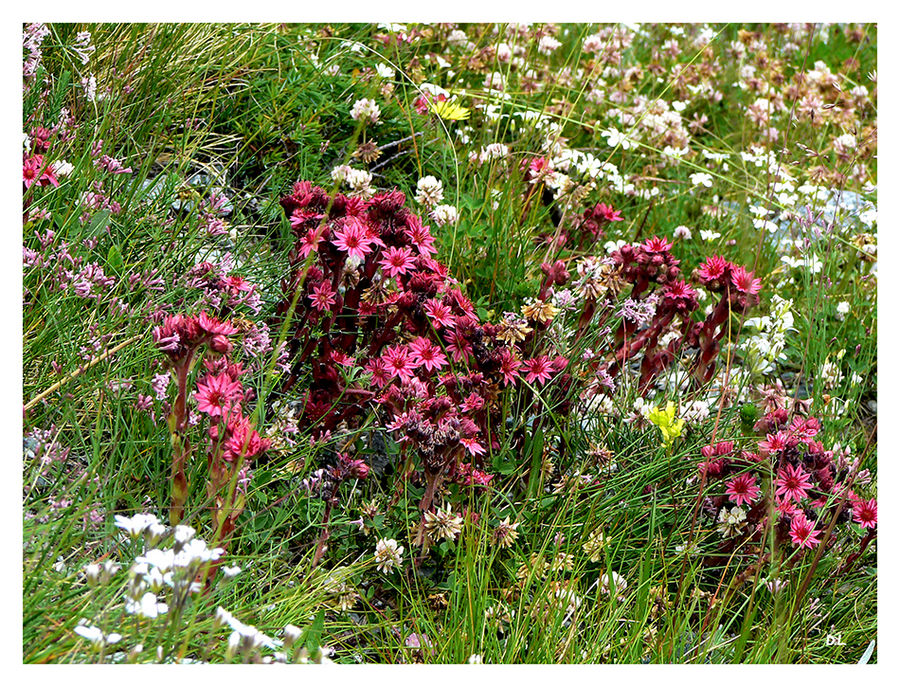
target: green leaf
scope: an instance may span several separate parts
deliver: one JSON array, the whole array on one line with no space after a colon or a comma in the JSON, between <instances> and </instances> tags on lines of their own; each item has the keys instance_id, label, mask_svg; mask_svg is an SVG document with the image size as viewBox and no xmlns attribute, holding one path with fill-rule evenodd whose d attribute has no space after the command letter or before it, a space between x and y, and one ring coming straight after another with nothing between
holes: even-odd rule
<instances>
[{"instance_id":1,"label":"green leaf","mask_svg":"<svg viewBox=\"0 0 900 687\"><path fill-rule=\"evenodd\" d=\"M122 255L117 245L114 244L110 246L107 255L107 264L114 273L121 274L123 267L123 260Z\"/></svg>"}]
</instances>

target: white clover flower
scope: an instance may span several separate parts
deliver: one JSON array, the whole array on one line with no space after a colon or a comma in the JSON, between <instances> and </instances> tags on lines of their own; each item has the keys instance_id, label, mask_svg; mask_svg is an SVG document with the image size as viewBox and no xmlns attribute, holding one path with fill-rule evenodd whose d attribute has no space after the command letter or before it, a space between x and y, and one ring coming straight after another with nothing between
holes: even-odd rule
<instances>
[{"instance_id":1,"label":"white clover flower","mask_svg":"<svg viewBox=\"0 0 900 687\"><path fill-rule=\"evenodd\" d=\"M404 551L404 547L399 545L395 539L381 539L376 543L375 554L375 558L377 565L377 570L384 573L390 573L396 565L398 568L402 563L402 555Z\"/></svg>"},{"instance_id":2,"label":"white clover flower","mask_svg":"<svg viewBox=\"0 0 900 687\"><path fill-rule=\"evenodd\" d=\"M455 46L459 47L464 46L468 43L468 38L465 32L458 29L454 29L449 35L447 40L449 44Z\"/></svg>"},{"instance_id":3,"label":"white clover flower","mask_svg":"<svg viewBox=\"0 0 900 687\"><path fill-rule=\"evenodd\" d=\"M457 209L451 205L442 204L437 206L429 213L429 217L439 226L442 226L455 223L458 220L459 216Z\"/></svg>"},{"instance_id":4,"label":"white clover flower","mask_svg":"<svg viewBox=\"0 0 900 687\"><path fill-rule=\"evenodd\" d=\"M381 114L379 106L372 100L367 98L363 98L355 102L351 109L350 115L353 120L357 121L361 121L365 123L377 124Z\"/></svg>"},{"instance_id":5,"label":"white clover flower","mask_svg":"<svg viewBox=\"0 0 900 687\"><path fill-rule=\"evenodd\" d=\"M415 197L416 201L422 205L429 207L433 207L443 200L443 187L442 182L432 175L428 175L418 180L417 185L417 191Z\"/></svg>"},{"instance_id":6,"label":"white clover flower","mask_svg":"<svg viewBox=\"0 0 900 687\"><path fill-rule=\"evenodd\" d=\"M703 172L699 172L690 175L690 181L694 186L698 186L711 187L713 178L710 174Z\"/></svg>"},{"instance_id":7,"label":"white clover flower","mask_svg":"<svg viewBox=\"0 0 900 687\"><path fill-rule=\"evenodd\" d=\"M541 38L538 45L538 53L549 56L563 44L552 36L547 35Z\"/></svg>"},{"instance_id":8,"label":"white clover flower","mask_svg":"<svg viewBox=\"0 0 900 687\"><path fill-rule=\"evenodd\" d=\"M675 237L685 240L689 240L692 238L692 234L691 230L686 226L683 225L676 227L673 233Z\"/></svg>"},{"instance_id":9,"label":"white clover flower","mask_svg":"<svg viewBox=\"0 0 900 687\"><path fill-rule=\"evenodd\" d=\"M600 579L600 585L601 593L608 595L613 592L618 596L622 594L627 588L628 584L625 578L614 570L610 574L604 573Z\"/></svg>"},{"instance_id":10,"label":"white clover flower","mask_svg":"<svg viewBox=\"0 0 900 687\"><path fill-rule=\"evenodd\" d=\"M728 507L723 507L720 511L718 518L717 530L725 537L735 534L746 524L746 512L742 508L735 506L729 511Z\"/></svg>"},{"instance_id":11,"label":"white clover flower","mask_svg":"<svg viewBox=\"0 0 900 687\"><path fill-rule=\"evenodd\" d=\"M450 541L455 541L462 529L463 519L461 515L453 513L449 507L445 509L439 508L435 511L429 511L425 513L424 520L425 529L429 535L436 539L441 538Z\"/></svg>"}]
</instances>

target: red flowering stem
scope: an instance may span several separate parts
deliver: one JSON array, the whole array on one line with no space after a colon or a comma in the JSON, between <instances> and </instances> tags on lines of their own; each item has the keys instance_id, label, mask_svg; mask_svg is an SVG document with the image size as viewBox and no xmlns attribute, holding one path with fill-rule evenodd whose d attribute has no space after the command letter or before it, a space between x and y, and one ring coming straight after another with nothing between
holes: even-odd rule
<instances>
[{"instance_id":1,"label":"red flowering stem","mask_svg":"<svg viewBox=\"0 0 900 687\"><path fill-rule=\"evenodd\" d=\"M434 473L429 473L426 469L426 490L420 502L419 507L421 511L421 518L415 545L422 548L424 552L426 542L425 535L425 514L430 510L434 500L434 496L442 480L444 470Z\"/></svg>"},{"instance_id":2,"label":"red flowering stem","mask_svg":"<svg viewBox=\"0 0 900 687\"><path fill-rule=\"evenodd\" d=\"M327 542L330 535L330 517L333 506L337 499L327 499L322 521L323 528L318 538L312 563L312 567L316 567L327 550Z\"/></svg>"},{"instance_id":3,"label":"red flowering stem","mask_svg":"<svg viewBox=\"0 0 900 687\"><path fill-rule=\"evenodd\" d=\"M195 350L189 350L183 361L175 367L177 382L177 395L169 419L170 437L173 448L173 459L171 473L171 486L172 502L170 508L170 522L173 526L181 521L188 495L189 486L185 471L185 466L191 452L191 445L186 433L187 425L187 382L193 356Z\"/></svg>"},{"instance_id":4,"label":"red flowering stem","mask_svg":"<svg viewBox=\"0 0 900 687\"><path fill-rule=\"evenodd\" d=\"M576 330L575 342L577 342L586 330L595 312L596 306L595 298L586 299L583 311L576 325Z\"/></svg>"},{"instance_id":5,"label":"red flowering stem","mask_svg":"<svg viewBox=\"0 0 900 687\"><path fill-rule=\"evenodd\" d=\"M856 561L865 551L868 547L869 543L875 539L877 535L876 529L870 529L861 541L858 550L849 556L845 562L841 566L836 574L837 576L841 576L848 572Z\"/></svg>"}]
</instances>

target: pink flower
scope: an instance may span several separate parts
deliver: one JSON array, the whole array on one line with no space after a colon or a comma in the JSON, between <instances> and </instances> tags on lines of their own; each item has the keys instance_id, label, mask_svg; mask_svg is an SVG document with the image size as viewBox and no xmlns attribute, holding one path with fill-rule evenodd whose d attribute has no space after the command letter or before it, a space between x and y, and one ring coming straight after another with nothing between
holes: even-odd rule
<instances>
[{"instance_id":1,"label":"pink flower","mask_svg":"<svg viewBox=\"0 0 900 687\"><path fill-rule=\"evenodd\" d=\"M439 299L433 298L427 301L424 305L424 311L436 328L453 328L455 325L455 320L450 308Z\"/></svg>"},{"instance_id":2,"label":"pink flower","mask_svg":"<svg viewBox=\"0 0 900 687\"><path fill-rule=\"evenodd\" d=\"M761 440L758 444L761 453L764 455L784 450L787 446L787 435L781 431L775 434L767 434L766 440Z\"/></svg>"},{"instance_id":3,"label":"pink flower","mask_svg":"<svg viewBox=\"0 0 900 687\"><path fill-rule=\"evenodd\" d=\"M335 301L335 292L331 289L330 284L326 281L322 281L319 285L314 288L312 293L308 297L311 301L314 308L321 312L329 310Z\"/></svg>"},{"instance_id":4,"label":"pink flower","mask_svg":"<svg viewBox=\"0 0 900 687\"><path fill-rule=\"evenodd\" d=\"M468 362L468 358L472 351L471 346L463 333L459 331L445 331L446 349L450 352L455 362Z\"/></svg>"},{"instance_id":5,"label":"pink flower","mask_svg":"<svg viewBox=\"0 0 900 687\"><path fill-rule=\"evenodd\" d=\"M751 504L760 495L760 490L756 483L756 478L748 473L744 473L736 477L727 483L726 495L739 506L744 503Z\"/></svg>"},{"instance_id":6,"label":"pink flower","mask_svg":"<svg viewBox=\"0 0 900 687\"><path fill-rule=\"evenodd\" d=\"M252 426L248 418L238 415L234 420L229 422L228 429L230 436L226 441L223 456L226 460L232 461L241 456L248 458L252 457L268 449L270 441L266 439L262 439Z\"/></svg>"},{"instance_id":7,"label":"pink flower","mask_svg":"<svg viewBox=\"0 0 900 687\"><path fill-rule=\"evenodd\" d=\"M422 225L421 221L413 215L407 219L407 227L405 234L421 255L426 255L438 252L434 246L434 239L429 230L428 225Z\"/></svg>"},{"instance_id":8,"label":"pink flower","mask_svg":"<svg viewBox=\"0 0 900 687\"><path fill-rule=\"evenodd\" d=\"M777 473L776 486L776 497L783 496L793 499L798 502L807 497L807 490L813 487L810 481L810 476L799 466L788 466L785 468L779 469Z\"/></svg>"},{"instance_id":9,"label":"pink flower","mask_svg":"<svg viewBox=\"0 0 900 687\"><path fill-rule=\"evenodd\" d=\"M623 221L620 211L616 210L611 206L603 203L598 203L594 209L594 213L609 222L616 221Z\"/></svg>"},{"instance_id":10,"label":"pink flower","mask_svg":"<svg viewBox=\"0 0 900 687\"><path fill-rule=\"evenodd\" d=\"M802 510L788 497L783 498L776 498L776 502L775 505L776 509L782 516L793 517L798 514L802 513Z\"/></svg>"},{"instance_id":11,"label":"pink flower","mask_svg":"<svg viewBox=\"0 0 900 687\"><path fill-rule=\"evenodd\" d=\"M821 530L815 530L815 523L810 521L805 515L801 513L792 519L789 533L792 542L801 548L812 548L821 542L817 535L821 534Z\"/></svg>"},{"instance_id":12,"label":"pink flower","mask_svg":"<svg viewBox=\"0 0 900 687\"><path fill-rule=\"evenodd\" d=\"M390 248L383 252L383 258L379 263L383 271L387 276L392 277L405 274L415 267L415 259L411 250L407 247L401 248Z\"/></svg>"},{"instance_id":13,"label":"pink flower","mask_svg":"<svg viewBox=\"0 0 900 687\"><path fill-rule=\"evenodd\" d=\"M309 229L300 241L300 255L305 258L312 252L318 251L318 245L322 237L322 233L320 229Z\"/></svg>"},{"instance_id":14,"label":"pink flower","mask_svg":"<svg viewBox=\"0 0 900 687\"><path fill-rule=\"evenodd\" d=\"M414 362L410 359L408 347L399 345L386 349L382 357L386 372L391 377L398 376L404 382L409 380L415 367Z\"/></svg>"},{"instance_id":15,"label":"pink flower","mask_svg":"<svg viewBox=\"0 0 900 687\"><path fill-rule=\"evenodd\" d=\"M747 271L743 266L734 266L731 275L731 282L738 291L744 294L751 295L757 294L761 288L761 279L755 279L753 273Z\"/></svg>"},{"instance_id":16,"label":"pink flower","mask_svg":"<svg viewBox=\"0 0 900 687\"><path fill-rule=\"evenodd\" d=\"M385 386L389 382L393 375L388 372L385 362L379 357L368 362L365 367L365 371L372 373L371 383L380 388Z\"/></svg>"},{"instance_id":17,"label":"pink flower","mask_svg":"<svg viewBox=\"0 0 900 687\"><path fill-rule=\"evenodd\" d=\"M642 245L644 250L649 253L660 253L668 251L671 249L672 245L665 237L662 238L655 236L646 240Z\"/></svg>"},{"instance_id":18,"label":"pink flower","mask_svg":"<svg viewBox=\"0 0 900 687\"><path fill-rule=\"evenodd\" d=\"M551 362L545 354L541 356L524 361L524 368L527 370L525 378L527 382L531 383L536 381L541 384L543 384L550 379L554 370Z\"/></svg>"},{"instance_id":19,"label":"pink flower","mask_svg":"<svg viewBox=\"0 0 900 687\"><path fill-rule=\"evenodd\" d=\"M419 337L408 346L412 355L412 362L417 367L422 365L430 372L437 369L438 370L447 364L447 360L440 348L433 344L427 339L423 337Z\"/></svg>"},{"instance_id":20,"label":"pink flower","mask_svg":"<svg viewBox=\"0 0 900 687\"><path fill-rule=\"evenodd\" d=\"M364 260L366 255L372 252L372 248L370 244L373 242L373 238L360 220L354 217L348 217L345 221L344 230L335 231L332 243L339 249L347 253L349 257L355 257L360 260Z\"/></svg>"},{"instance_id":21,"label":"pink flower","mask_svg":"<svg viewBox=\"0 0 900 687\"><path fill-rule=\"evenodd\" d=\"M226 372L216 376L208 375L202 382L198 383L197 391L195 395L198 406L198 410L212 417L225 417L233 410L238 408L243 396L243 391L241 383L233 380Z\"/></svg>"},{"instance_id":22,"label":"pink flower","mask_svg":"<svg viewBox=\"0 0 900 687\"><path fill-rule=\"evenodd\" d=\"M486 452L483 446L479 443L475 437L471 437L469 438L461 438L460 443L465 446L469 453L474 456L485 454Z\"/></svg>"},{"instance_id":23,"label":"pink flower","mask_svg":"<svg viewBox=\"0 0 900 687\"><path fill-rule=\"evenodd\" d=\"M31 157L23 159L23 182L26 188L30 188L35 182L39 186L45 186L49 184L58 187L59 183L49 165L44 170L44 159L42 155L35 155Z\"/></svg>"},{"instance_id":24,"label":"pink flower","mask_svg":"<svg viewBox=\"0 0 900 687\"><path fill-rule=\"evenodd\" d=\"M698 267L697 277L703 282L707 282L718 281L724 276L731 266L729 262L722 257L714 254Z\"/></svg>"},{"instance_id":25,"label":"pink flower","mask_svg":"<svg viewBox=\"0 0 900 687\"><path fill-rule=\"evenodd\" d=\"M213 335L230 335L236 333L237 329L228 321L221 321L210 316L204 311L199 314L198 319L199 326L207 333Z\"/></svg>"},{"instance_id":26,"label":"pink flower","mask_svg":"<svg viewBox=\"0 0 900 687\"><path fill-rule=\"evenodd\" d=\"M226 277L225 277L223 281L226 288L233 293L244 292L251 292L255 287L240 275L231 275Z\"/></svg>"},{"instance_id":27,"label":"pink flower","mask_svg":"<svg viewBox=\"0 0 900 687\"><path fill-rule=\"evenodd\" d=\"M877 503L875 498L868 501L858 500L853 507L853 520L865 528L874 529L877 525Z\"/></svg>"},{"instance_id":28,"label":"pink flower","mask_svg":"<svg viewBox=\"0 0 900 687\"><path fill-rule=\"evenodd\" d=\"M504 386L514 383L519 376L519 371L522 367L522 363L514 357L512 351L508 348L502 348L499 353L500 359L500 369L503 379Z\"/></svg>"},{"instance_id":29,"label":"pink flower","mask_svg":"<svg viewBox=\"0 0 900 687\"><path fill-rule=\"evenodd\" d=\"M476 393L470 393L459 407L464 412L476 411L481 410L484 406L484 399Z\"/></svg>"}]
</instances>

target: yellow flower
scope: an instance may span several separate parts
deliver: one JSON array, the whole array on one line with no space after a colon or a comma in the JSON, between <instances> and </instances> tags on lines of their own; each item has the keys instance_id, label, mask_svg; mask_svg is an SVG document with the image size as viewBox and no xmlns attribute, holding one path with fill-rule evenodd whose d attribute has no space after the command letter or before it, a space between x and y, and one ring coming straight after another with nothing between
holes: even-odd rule
<instances>
[{"instance_id":1,"label":"yellow flower","mask_svg":"<svg viewBox=\"0 0 900 687\"><path fill-rule=\"evenodd\" d=\"M470 115L469 109L448 100L443 101L433 101L429 103L429 108L431 112L443 119L453 121L466 120Z\"/></svg>"},{"instance_id":2,"label":"yellow flower","mask_svg":"<svg viewBox=\"0 0 900 687\"><path fill-rule=\"evenodd\" d=\"M684 420L680 418L675 419L676 408L673 402L669 401L663 410L655 406L651 409L648 415L648 420L660 429L666 448L670 448L677 437L681 436L684 425Z\"/></svg>"}]
</instances>

